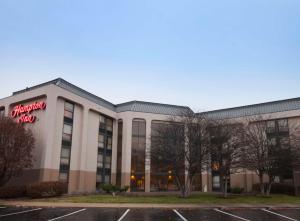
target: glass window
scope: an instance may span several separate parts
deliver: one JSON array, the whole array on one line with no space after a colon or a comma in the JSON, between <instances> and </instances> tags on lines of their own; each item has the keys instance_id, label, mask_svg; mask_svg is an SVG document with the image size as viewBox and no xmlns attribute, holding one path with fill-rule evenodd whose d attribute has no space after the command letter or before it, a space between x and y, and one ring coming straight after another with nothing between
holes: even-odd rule
<instances>
[{"instance_id":1,"label":"glass window","mask_svg":"<svg viewBox=\"0 0 300 221\"><path fill-rule=\"evenodd\" d=\"M110 169L111 167L111 163L106 162L105 164L105 168Z\"/></svg>"},{"instance_id":2,"label":"glass window","mask_svg":"<svg viewBox=\"0 0 300 221\"><path fill-rule=\"evenodd\" d=\"M71 135L69 134L63 134L63 137L62 135L63 140L67 141L71 141Z\"/></svg>"},{"instance_id":3,"label":"glass window","mask_svg":"<svg viewBox=\"0 0 300 221\"><path fill-rule=\"evenodd\" d=\"M105 123L105 117L101 115L100 116L100 121L101 123Z\"/></svg>"},{"instance_id":4,"label":"glass window","mask_svg":"<svg viewBox=\"0 0 300 221\"><path fill-rule=\"evenodd\" d=\"M73 113L69 111L65 110L64 112L64 116L68 118L73 119Z\"/></svg>"},{"instance_id":5,"label":"glass window","mask_svg":"<svg viewBox=\"0 0 300 221\"><path fill-rule=\"evenodd\" d=\"M269 145L274 146L276 146L276 142L277 144L276 139L277 138L271 138L267 141L269 141Z\"/></svg>"},{"instance_id":6,"label":"glass window","mask_svg":"<svg viewBox=\"0 0 300 221\"><path fill-rule=\"evenodd\" d=\"M213 188L220 188L220 176L213 176L213 182L212 180L213 186Z\"/></svg>"},{"instance_id":7,"label":"glass window","mask_svg":"<svg viewBox=\"0 0 300 221\"><path fill-rule=\"evenodd\" d=\"M139 122L137 121L133 121L132 126L132 135L134 136L138 136L139 134Z\"/></svg>"},{"instance_id":8,"label":"glass window","mask_svg":"<svg viewBox=\"0 0 300 221\"><path fill-rule=\"evenodd\" d=\"M288 120L286 119L280 119L282 120L278 120L278 128L280 132L284 132L289 130L288 125Z\"/></svg>"},{"instance_id":9,"label":"glass window","mask_svg":"<svg viewBox=\"0 0 300 221\"><path fill-rule=\"evenodd\" d=\"M110 183L110 176L109 175L105 175L105 181L106 183Z\"/></svg>"},{"instance_id":10,"label":"glass window","mask_svg":"<svg viewBox=\"0 0 300 221\"><path fill-rule=\"evenodd\" d=\"M97 161L99 162L103 162L103 155L102 154L98 154Z\"/></svg>"},{"instance_id":11,"label":"glass window","mask_svg":"<svg viewBox=\"0 0 300 221\"><path fill-rule=\"evenodd\" d=\"M67 181L68 177L68 173L66 173L60 172L59 175L59 180L63 181Z\"/></svg>"},{"instance_id":12,"label":"glass window","mask_svg":"<svg viewBox=\"0 0 300 221\"><path fill-rule=\"evenodd\" d=\"M99 134L98 138L99 142L105 143L104 142L104 135L103 134Z\"/></svg>"},{"instance_id":13,"label":"glass window","mask_svg":"<svg viewBox=\"0 0 300 221\"><path fill-rule=\"evenodd\" d=\"M132 121L132 149L131 166L131 170L132 172L131 177L131 181L130 183L132 192L133 191L143 191L145 187L144 185L145 169L145 147L146 149L145 140L145 131L146 125L144 120L136 119Z\"/></svg>"},{"instance_id":14,"label":"glass window","mask_svg":"<svg viewBox=\"0 0 300 221\"><path fill-rule=\"evenodd\" d=\"M5 115L5 109L6 108L2 107L0 109L0 117Z\"/></svg>"},{"instance_id":15,"label":"glass window","mask_svg":"<svg viewBox=\"0 0 300 221\"><path fill-rule=\"evenodd\" d=\"M107 119L106 124L106 128L108 131L112 131L112 126L113 124L111 119Z\"/></svg>"},{"instance_id":16,"label":"glass window","mask_svg":"<svg viewBox=\"0 0 300 221\"><path fill-rule=\"evenodd\" d=\"M97 162L97 167L99 168L103 168L103 162Z\"/></svg>"},{"instance_id":17,"label":"glass window","mask_svg":"<svg viewBox=\"0 0 300 221\"><path fill-rule=\"evenodd\" d=\"M67 102L65 102L65 110L67 110L71 112L75 111L74 110L74 104Z\"/></svg>"},{"instance_id":18,"label":"glass window","mask_svg":"<svg viewBox=\"0 0 300 221\"><path fill-rule=\"evenodd\" d=\"M69 158L70 156L70 149L68 149L62 148L61 157L65 158Z\"/></svg>"},{"instance_id":19,"label":"glass window","mask_svg":"<svg viewBox=\"0 0 300 221\"><path fill-rule=\"evenodd\" d=\"M107 139L107 149L111 149L112 147L112 139L113 138L109 137Z\"/></svg>"},{"instance_id":20,"label":"glass window","mask_svg":"<svg viewBox=\"0 0 300 221\"><path fill-rule=\"evenodd\" d=\"M139 136L146 136L146 125L145 121L141 121L143 122L139 122Z\"/></svg>"},{"instance_id":21,"label":"glass window","mask_svg":"<svg viewBox=\"0 0 300 221\"><path fill-rule=\"evenodd\" d=\"M68 134L72 134L72 126L67 124L64 124L63 131L63 133Z\"/></svg>"},{"instance_id":22,"label":"glass window","mask_svg":"<svg viewBox=\"0 0 300 221\"><path fill-rule=\"evenodd\" d=\"M69 165L69 158L61 158L61 162L60 160L61 166L62 164L65 165Z\"/></svg>"},{"instance_id":23,"label":"glass window","mask_svg":"<svg viewBox=\"0 0 300 221\"><path fill-rule=\"evenodd\" d=\"M99 148L104 148L104 143L103 142L99 142L98 145Z\"/></svg>"},{"instance_id":24,"label":"glass window","mask_svg":"<svg viewBox=\"0 0 300 221\"><path fill-rule=\"evenodd\" d=\"M96 178L97 183L98 182L102 182L102 175L98 175L97 173Z\"/></svg>"}]
</instances>

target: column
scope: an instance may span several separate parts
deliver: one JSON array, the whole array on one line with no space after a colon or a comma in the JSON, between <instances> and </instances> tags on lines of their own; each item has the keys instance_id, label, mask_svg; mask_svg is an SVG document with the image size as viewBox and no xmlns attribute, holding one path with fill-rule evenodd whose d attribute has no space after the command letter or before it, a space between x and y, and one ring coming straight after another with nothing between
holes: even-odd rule
<instances>
[{"instance_id":1,"label":"column","mask_svg":"<svg viewBox=\"0 0 300 221\"><path fill-rule=\"evenodd\" d=\"M151 127L151 120L147 119L146 120L146 141L145 158L145 192L150 192L150 185L151 183L150 178L151 180L150 175L151 159Z\"/></svg>"},{"instance_id":2,"label":"column","mask_svg":"<svg viewBox=\"0 0 300 221\"><path fill-rule=\"evenodd\" d=\"M116 183L117 165L117 152L118 134L118 120L114 119L113 122L113 129L112 146L112 156L111 163L112 161L111 168L111 183L115 185Z\"/></svg>"},{"instance_id":3,"label":"column","mask_svg":"<svg viewBox=\"0 0 300 221\"><path fill-rule=\"evenodd\" d=\"M87 170L86 171L87 152L87 144L88 126L88 108L84 107L83 108L83 112L81 121L82 127L81 135L81 139L80 156L79 161L80 165L79 166L79 170L78 183L79 191L85 191L86 188L85 183L86 176Z\"/></svg>"},{"instance_id":4,"label":"column","mask_svg":"<svg viewBox=\"0 0 300 221\"><path fill-rule=\"evenodd\" d=\"M123 121L123 128L122 147L122 167L121 182L121 186L129 186L130 188L130 184L131 164L131 159L132 133L132 118L128 117L130 118L124 118Z\"/></svg>"}]
</instances>

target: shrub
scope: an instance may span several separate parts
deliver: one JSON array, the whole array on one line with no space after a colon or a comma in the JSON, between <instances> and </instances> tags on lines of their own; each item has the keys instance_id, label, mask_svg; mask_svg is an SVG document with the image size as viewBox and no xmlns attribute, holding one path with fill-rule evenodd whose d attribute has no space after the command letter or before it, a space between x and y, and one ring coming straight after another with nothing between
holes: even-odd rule
<instances>
[{"instance_id":1,"label":"shrub","mask_svg":"<svg viewBox=\"0 0 300 221\"><path fill-rule=\"evenodd\" d=\"M114 195L119 192L121 193L122 192L126 192L129 188L129 186L120 187L120 186L109 184L100 184L99 188L103 190L104 192L108 193L112 193Z\"/></svg>"},{"instance_id":2,"label":"shrub","mask_svg":"<svg viewBox=\"0 0 300 221\"><path fill-rule=\"evenodd\" d=\"M62 194L67 192L67 183L54 181L55 182L43 182L27 186L27 196L33 198L51 197L58 196L62 195Z\"/></svg>"},{"instance_id":3,"label":"shrub","mask_svg":"<svg viewBox=\"0 0 300 221\"><path fill-rule=\"evenodd\" d=\"M279 193L291 195L295 195L295 188L294 186L290 184L286 184L276 183L277 184L272 184L271 191L271 193Z\"/></svg>"},{"instance_id":4,"label":"shrub","mask_svg":"<svg viewBox=\"0 0 300 221\"><path fill-rule=\"evenodd\" d=\"M244 190L244 188L236 187L232 187L231 189L230 187L230 192L233 194L241 194Z\"/></svg>"},{"instance_id":5,"label":"shrub","mask_svg":"<svg viewBox=\"0 0 300 221\"><path fill-rule=\"evenodd\" d=\"M271 187L271 193L276 194L282 194L295 195L295 188L294 186L290 184L278 183L273 183ZM258 184L254 184L253 187L253 191L258 192L260 192L260 185ZM266 190L267 187L267 184L265 182L264 186Z\"/></svg>"},{"instance_id":6,"label":"shrub","mask_svg":"<svg viewBox=\"0 0 300 221\"><path fill-rule=\"evenodd\" d=\"M129 188L129 186L125 186L122 188L120 188L120 192L127 192Z\"/></svg>"},{"instance_id":7,"label":"shrub","mask_svg":"<svg viewBox=\"0 0 300 221\"><path fill-rule=\"evenodd\" d=\"M6 186L8 187L4 187L0 188L0 198L13 198L24 197L26 194L26 186Z\"/></svg>"}]
</instances>

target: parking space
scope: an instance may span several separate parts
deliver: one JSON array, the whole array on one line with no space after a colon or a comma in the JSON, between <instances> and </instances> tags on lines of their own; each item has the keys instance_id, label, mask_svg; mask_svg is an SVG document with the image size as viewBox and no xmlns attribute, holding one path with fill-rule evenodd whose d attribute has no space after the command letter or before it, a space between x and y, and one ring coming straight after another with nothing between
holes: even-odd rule
<instances>
[{"instance_id":1,"label":"parking space","mask_svg":"<svg viewBox=\"0 0 300 221\"><path fill-rule=\"evenodd\" d=\"M240 220L247 221L296 221L300 221L300 209L220 209L216 208L208 209L155 209L148 208L140 209L114 208L49 208L27 207L0 207L0 221L4 220L20 221L18 220L27 221L40 220L44 221L48 220L49 221L61 220L68 221L77 221L81 220L86 221L140 221L144 220L147 221L156 221L160 220L167 221L221 221L236 221Z\"/></svg>"},{"instance_id":2,"label":"parking space","mask_svg":"<svg viewBox=\"0 0 300 221\"><path fill-rule=\"evenodd\" d=\"M298 220L288 216L284 216L282 215L276 210L271 211L266 209L237 209L233 210L223 210L231 214L241 217L248 220L263 221L271 221L269 220L276 221L284 221L289 220L298 221ZM295 213L299 213L300 211L300 210L295 210Z\"/></svg>"}]
</instances>

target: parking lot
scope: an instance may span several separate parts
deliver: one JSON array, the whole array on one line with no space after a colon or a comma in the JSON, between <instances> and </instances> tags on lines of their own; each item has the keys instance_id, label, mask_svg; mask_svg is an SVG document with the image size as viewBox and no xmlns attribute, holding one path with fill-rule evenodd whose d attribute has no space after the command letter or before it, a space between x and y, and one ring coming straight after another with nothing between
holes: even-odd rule
<instances>
[{"instance_id":1,"label":"parking lot","mask_svg":"<svg viewBox=\"0 0 300 221\"><path fill-rule=\"evenodd\" d=\"M139 221L143 220L148 221L155 221L160 220L173 221L236 221L240 220L249 221L278 221L285 220L300 221L300 209L292 208L294 209L245 209L241 208L237 209L222 209L218 208L206 209L150 209L142 208L144 209L108 208L53 208L31 207L0 207L0 220L13 220L17 221L24 220L47 220L52 221L56 220L93 221Z\"/></svg>"}]
</instances>

